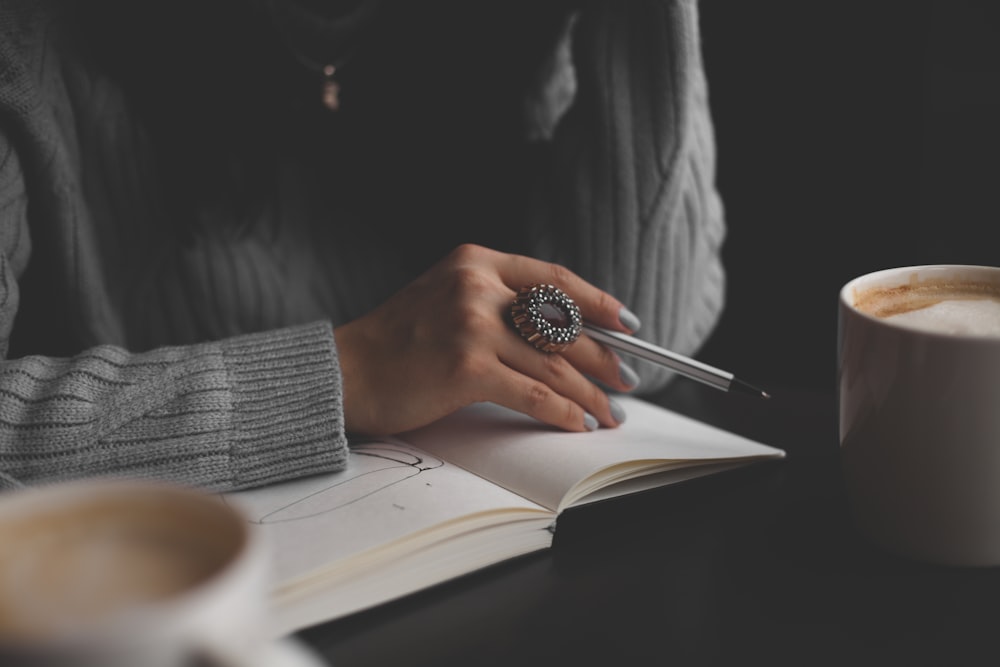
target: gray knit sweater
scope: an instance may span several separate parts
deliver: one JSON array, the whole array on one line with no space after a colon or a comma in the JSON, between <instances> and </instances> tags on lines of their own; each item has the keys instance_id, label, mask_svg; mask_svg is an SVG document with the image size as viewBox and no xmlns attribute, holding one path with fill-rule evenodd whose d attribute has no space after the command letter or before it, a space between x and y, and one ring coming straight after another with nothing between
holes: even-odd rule
<instances>
[{"instance_id":1,"label":"gray knit sweater","mask_svg":"<svg viewBox=\"0 0 1000 667\"><path fill-rule=\"evenodd\" d=\"M165 479L217 490L244 488L343 467L348 453L338 360L331 327L365 313L440 256L440 248L394 243L383 222L371 222L347 190L319 184L307 161L280 141L257 207L227 206L226 192L193 210L199 224L179 224L156 159L158 146L120 79L106 73L87 50L69 11L54 0L0 0L0 364L0 487L87 476L114 475ZM497 112L522 116L530 168L543 176L526 197L518 251L561 262L622 300L642 319L644 338L692 354L711 332L723 305L724 279L719 252L725 234L721 205L714 187L714 146L693 0L611 0L581 4L571 31L557 34L526 82L523 101ZM421 198L405 202L413 217L396 223L416 230L439 219L468 220L470 237L445 227L457 242L504 236L485 201L481 217L450 205L430 187L421 186ZM640 365L641 389L658 389L670 376L659 369ZM381 176L386 199L405 191L405 178L392 169ZM450 174L476 174L471 160ZM491 193L524 185L515 177ZM439 140L461 147L468 139L446 137Z\"/></svg>"}]
</instances>

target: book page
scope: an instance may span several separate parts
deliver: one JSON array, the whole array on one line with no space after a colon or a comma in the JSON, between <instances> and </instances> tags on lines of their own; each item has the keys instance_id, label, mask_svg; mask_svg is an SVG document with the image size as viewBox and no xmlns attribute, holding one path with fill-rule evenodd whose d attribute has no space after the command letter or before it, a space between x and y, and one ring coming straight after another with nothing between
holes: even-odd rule
<instances>
[{"instance_id":1,"label":"book page","mask_svg":"<svg viewBox=\"0 0 1000 667\"><path fill-rule=\"evenodd\" d=\"M552 543L549 528L554 517L550 511L445 461L402 442L389 439L352 446L346 470L224 495L222 499L240 509L259 529L271 552L273 593L283 631L348 613L484 566L480 551L486 549L492 562L547 547ZM312 617L297 615L293 624L280 618L296 595L324 596ZM432 570L422 571L415 563L433 550L449 552L448 570L441 570L441 558L427 564ZM344 596L337 588L346 585L359 591L356 597ZM396 579L393 588L379 587L379 580L390 575ZM512 532L518 531L530 533L522 539Z\"/></svg>"},{"instance_id":2,"label":"book page","mask_svg":"<svg viewBox=\"0 0 1000 667\"><path fill-rule=\"evenodd\" d=\"M424 428L404 434L402 438L428 452L463 467L556 512L584 498L587 494L603 489L602 497L616 494L607 488L611 483L632 480L638 475L705 464L714 464L784 457L784 452L629 396L616 396L627 415L626 422L617 428L574 433L554 429L520 413L489 403L473 405ZM671 481L660 477L657 485Z\"/></svg>"}]
</instances>

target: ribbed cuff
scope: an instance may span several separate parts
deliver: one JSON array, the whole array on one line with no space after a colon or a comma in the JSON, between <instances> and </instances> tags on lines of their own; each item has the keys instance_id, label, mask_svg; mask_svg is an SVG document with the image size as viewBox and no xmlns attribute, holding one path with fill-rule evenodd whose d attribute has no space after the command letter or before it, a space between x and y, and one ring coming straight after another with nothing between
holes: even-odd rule
<instances>
[{"instance_id":1,"label":"ribbed cuff","mask_svg":"<svg viewBox=\"0 0 1000 667\"><path fill-rule=\"evenodd\" d=\"M231 452L234 487L257 486L310 474L344 469L347 459L347 441L344 430L342 381L331 324L324 322L306 325L229 339L223 343L223 357L232 385L234 438Z\"/></svg>"}]
</instances>

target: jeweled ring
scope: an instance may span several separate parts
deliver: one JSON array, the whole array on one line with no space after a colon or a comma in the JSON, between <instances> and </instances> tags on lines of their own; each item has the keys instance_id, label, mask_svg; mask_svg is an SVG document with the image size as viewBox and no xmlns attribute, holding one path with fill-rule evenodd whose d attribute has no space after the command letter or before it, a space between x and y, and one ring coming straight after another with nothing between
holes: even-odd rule
<instances>
[{"instance_id":1,"label":"jeweled ring","mask_svg":"<svg viewBox=\"0 0 1000 667\"><path fill-rule=\"evenodd\" d=\"M560 289L552 285L542 284L532 284L521 288L511 306L510 315L513 324L523 338L543 352L559 352L564 350L578 338L582 329L582 317L580 309L568 295Z\"/></svg>"}]
</instances>

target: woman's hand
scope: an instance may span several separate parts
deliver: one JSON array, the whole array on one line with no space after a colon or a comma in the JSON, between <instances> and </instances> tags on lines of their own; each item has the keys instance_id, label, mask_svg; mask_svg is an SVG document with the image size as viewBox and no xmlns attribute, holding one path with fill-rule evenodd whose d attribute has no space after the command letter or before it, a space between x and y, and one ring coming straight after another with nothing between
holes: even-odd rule
<instances>
[{"instance_id":1,"label":"woman's hand","mask_svg":"<svg viewBox=\"0 0 1000 667\"><path fill-rule=\"evenodd\" d=\"M631 333L621 320L634 321L634 317L618 301L561 266L464 244L369 314L334 330L343 374L346 430L370 435L398 433L421 426L477 401L492 401L572 432L617 425L607 396L587 375L619 391L632 388L623 379L623 367L615 353L584 335L563 352L549 354L536 350L511 327L506 317L517 290L526 284L543 283L559 286L578 304L586 321L610 329Z\"/></svg>"}]
</instances>

